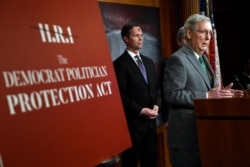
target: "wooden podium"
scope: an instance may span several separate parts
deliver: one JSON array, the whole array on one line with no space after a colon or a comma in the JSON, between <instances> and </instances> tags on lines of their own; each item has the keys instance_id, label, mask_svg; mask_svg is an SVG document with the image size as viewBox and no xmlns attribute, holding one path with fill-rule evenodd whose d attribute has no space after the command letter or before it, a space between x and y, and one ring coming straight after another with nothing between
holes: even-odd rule
<instances>
[{"instance_id":1,"label":"wooden podium","mask_svg":"<svg viewBox=\"0 0 250 167\"><path fill-rule=\"evenodd\" d=\"M197 126L198 136L202 163L202 167L250 167L250 98L232 98L230 99L198 99L194 101L195 105L196 122Z\"/></svg>"}]
</instances>

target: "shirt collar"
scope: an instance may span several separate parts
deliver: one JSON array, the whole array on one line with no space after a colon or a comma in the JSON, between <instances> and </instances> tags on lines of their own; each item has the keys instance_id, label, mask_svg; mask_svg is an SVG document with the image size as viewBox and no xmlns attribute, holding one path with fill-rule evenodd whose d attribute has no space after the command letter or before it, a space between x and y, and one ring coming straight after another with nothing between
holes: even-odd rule
<instances>
[{"instance_id":1,"label":"shirt collar","mask_svg":"<svg viewBox=\"0 0 250 167\"><path fill-rule=\"evenodd\" d=\"M140 57L140 53L138 51L138 54L135 54L134 52L127 50L128 54L130 55L132 59L136 61L135 56L138 55L139 57L140 60L141 58Z\"/></svg>"}]
</instances>

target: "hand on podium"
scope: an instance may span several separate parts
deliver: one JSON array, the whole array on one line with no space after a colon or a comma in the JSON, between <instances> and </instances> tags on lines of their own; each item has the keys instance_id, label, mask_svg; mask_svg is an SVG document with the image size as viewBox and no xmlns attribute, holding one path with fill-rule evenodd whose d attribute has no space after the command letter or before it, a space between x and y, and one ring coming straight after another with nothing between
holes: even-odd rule
<instances>
[{"instance_id":1,"label":"hand on podium","mask_svg":"<svg viewBox=\"0 0 250 167\"><path fill-rule=\"evenodd\" d=\"M221 87L221 85L219 85L215 87L209 91L208 92L208 98L242 98L244 95L244 91L235 89L232 89L233 85L233 83L232 81L229 85L224 88Z\"/></svg>"}]
</instances>

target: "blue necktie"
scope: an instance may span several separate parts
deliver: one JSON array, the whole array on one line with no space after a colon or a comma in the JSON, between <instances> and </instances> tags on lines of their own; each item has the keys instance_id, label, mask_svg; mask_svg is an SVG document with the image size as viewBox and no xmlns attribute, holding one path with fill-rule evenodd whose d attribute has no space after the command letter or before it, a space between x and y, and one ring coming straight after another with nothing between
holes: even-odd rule
<instances>
[{"instance_id":1,"label":"blue necktie","mask_svg":"<svg viewBox=\"0 0 250 167\"><path fill-rule=\"evenodd\" d=\"M147 84L147 76L144 64L143 63L140 59L138 55L135 56L137 63L137 64L140 70L143 75L144 78Z\"/></svg>"}]
</instances>

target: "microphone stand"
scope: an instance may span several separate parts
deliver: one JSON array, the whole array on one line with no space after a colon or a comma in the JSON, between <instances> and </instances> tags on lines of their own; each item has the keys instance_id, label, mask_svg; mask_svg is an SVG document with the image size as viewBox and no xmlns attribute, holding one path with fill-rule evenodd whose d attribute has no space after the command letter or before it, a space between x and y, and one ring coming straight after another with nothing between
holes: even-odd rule
<instances>
[{"instance_id":1,"label":"microphone stand","mask_svg":"<svg viewBox=\"0 0 250 167\"><path fill-rule=\"evenodd\" d=\"M247 91L243 88L242 84L241 84L237 75L234 75L234 78L236 82L237 82L241 89L241 91L242 89L248 98L249 96L249 95Z\"/></svg>"}]
</instances>

